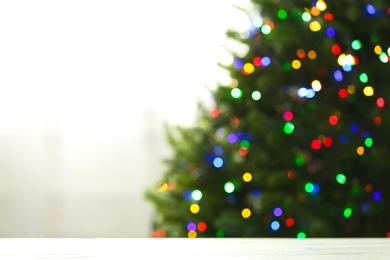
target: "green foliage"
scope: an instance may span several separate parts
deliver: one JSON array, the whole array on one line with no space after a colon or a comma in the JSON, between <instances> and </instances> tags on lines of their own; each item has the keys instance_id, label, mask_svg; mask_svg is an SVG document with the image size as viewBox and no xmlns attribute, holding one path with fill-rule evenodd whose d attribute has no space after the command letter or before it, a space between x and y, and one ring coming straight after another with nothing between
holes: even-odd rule
<instances>
[{"instance_id":1,"label":"green foliage","mask_svg":"<svg viewBox=\"0 0 390 260\"><path fill-rule=\"evenodd\" d=\"M390 4L383 0L370 4L363 0L329 1L307 1L253 0L254 9L247 12L255 24L247 33L227 31L228 36L248 46L248 53L242 58L232 52L234 63L225 67L232 79L231 86L220 86L213 92L214 101L212 109L201 104L199 112L199 121L195 127L167 129L169 139L174 154L166 162L167 168L158 187L150 189L145 193L156 209L155 229L164 230L169 237L296 237L303 233L308 237L381 237L390 235L390 177L388 173L390 150L390 112L386 103L390 98L389 48ZM197 200L188 195L195 190L202 191L202 198ZM232 183L234 190L224 190L226 182ZM206 223L207 229L199 228L198 223Z\"/></svg>"}]
</instances>

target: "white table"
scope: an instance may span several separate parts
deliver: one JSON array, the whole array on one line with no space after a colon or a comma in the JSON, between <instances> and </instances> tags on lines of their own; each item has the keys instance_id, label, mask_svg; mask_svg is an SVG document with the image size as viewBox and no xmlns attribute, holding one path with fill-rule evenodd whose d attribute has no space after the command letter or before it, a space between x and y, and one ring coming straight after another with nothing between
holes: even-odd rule
<instances>
[{"instance_id":1,"label":"white table","mask_svg":"<svg viewBox=\"0 0 390 260\"><path fill-rule=\"evenodd\" d=\"M340 259L344 260L349 259L390 259L390 239L384 238L376 238L362 239L358 238L348 239L326 239L308 238L303 240L274 238L205 238L201 239L157 238L128 238L124 239L116 238L76 238L2 238L0 242L0 259L14 260L44 259L108 259L112 260L121 259L157 259L162 260L166 259L181 260L195 259L199 260L218 260L237 259L241 260L264 259Z\"/></svg>"}]
</instances>

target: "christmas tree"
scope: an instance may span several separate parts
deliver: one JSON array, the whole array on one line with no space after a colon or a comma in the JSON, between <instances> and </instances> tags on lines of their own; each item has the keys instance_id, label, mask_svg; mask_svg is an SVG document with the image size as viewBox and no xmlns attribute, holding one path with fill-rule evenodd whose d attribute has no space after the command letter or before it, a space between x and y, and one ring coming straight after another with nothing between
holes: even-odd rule
<instances>
[{"instance_id":1,"label":"christmas tree","mask_svg":"<svg viewBox=\"0 0 390 260\"><path fill-rule=\"evenodd\" d=\"M390 237L390 113L386 102L390 97L390 68L389 64L390 46L390 2L383 0L374 1L358 0L328 1L321 0L253 0L253 10L247 10L253 25L247 33L228 31L227 36L249 47L247 53L241 56L232 51L234 62L226 67L231 77L231 85L220 85L212 91L213 99L212 107L200 103L198 123L192 127L172 127L166 130L174 154L166 162L167 169L157 187L147 191L146 196L156 208L153 237L386 237Z\"/></svg>"}]
</instances>

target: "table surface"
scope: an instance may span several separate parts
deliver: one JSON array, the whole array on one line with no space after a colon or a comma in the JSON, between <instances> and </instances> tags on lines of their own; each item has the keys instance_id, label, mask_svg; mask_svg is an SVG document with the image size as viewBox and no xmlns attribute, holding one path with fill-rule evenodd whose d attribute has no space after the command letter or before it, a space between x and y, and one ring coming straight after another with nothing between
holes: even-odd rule
<instances>
[{"instance_id":1,"label":"table surface","mask_svg":"<svg viewBox=\"0 0 390 260\"><path fill-rule=\"evenodd\" d=\"M238 259L242 260L263 259L353 259L390 259L390 238L349 238L339 239L327 238L323 239L317 238L298 239L272 238L205 238L197 239L175 238L4 238L0 239L0 259L12 260L17 259L98 259L108 259L112 260L121 259L180 259L223 260Z\"/></svg>"}]
</instances>

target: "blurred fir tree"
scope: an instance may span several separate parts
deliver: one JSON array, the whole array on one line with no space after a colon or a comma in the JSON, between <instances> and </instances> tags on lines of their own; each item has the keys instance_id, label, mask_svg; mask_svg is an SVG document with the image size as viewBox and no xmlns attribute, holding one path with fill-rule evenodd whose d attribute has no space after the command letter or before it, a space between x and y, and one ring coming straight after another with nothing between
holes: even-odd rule
<instances>
[{"instance_id":1,"label":"blurred fir tree","mask_svg":"<svg viewBox=\"0 0 390 260\"><path fill-rule=\"evenodd\" d=\"M201 105L199 121L195 127L169 129L169 140L175 154L166 161L167 169L157 188L147 190L146 197L154 204L156 211L154 236L183 237L390 237L390 111L386 103L390 98L390 2L383 0L372 1L362 0L324 1L294 0L252 0L257 16L249 15L254 24L246 34L232 31L227 32L228 36L246 45L249 50L243 57L233 53L234 63L226 67L231 77L231 86L219 86L213 93L214 100L212 109Z\"/></svg>"}]
</instances>

